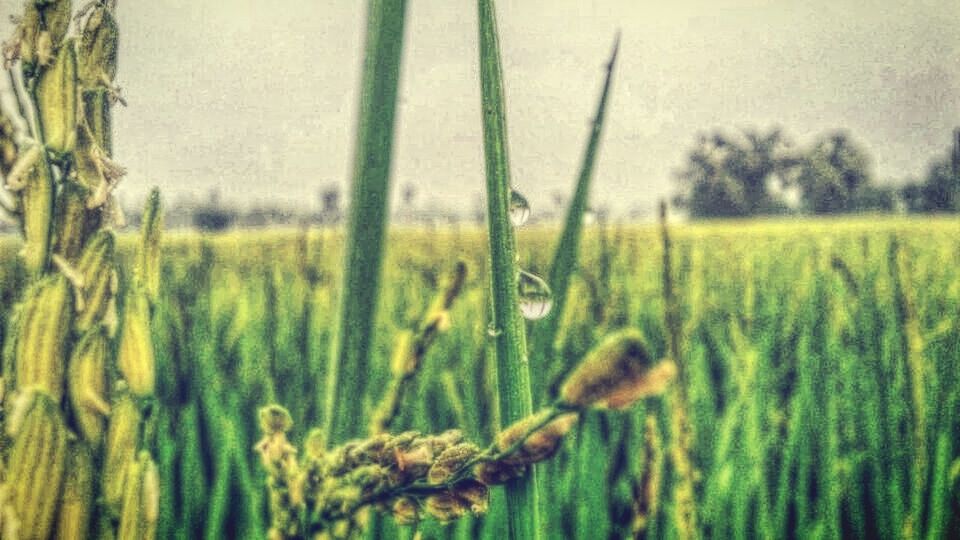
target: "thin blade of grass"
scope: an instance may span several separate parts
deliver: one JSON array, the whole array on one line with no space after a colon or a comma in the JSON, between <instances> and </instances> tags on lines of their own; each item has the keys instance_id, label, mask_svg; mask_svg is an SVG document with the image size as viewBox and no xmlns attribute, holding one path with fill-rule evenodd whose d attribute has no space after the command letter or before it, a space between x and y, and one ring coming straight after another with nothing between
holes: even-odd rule
<instances>
[{"instance_id":1,"label":"thin blade of grass","mask_svg":"<svg viewBox=\"0 0 960 540\"><path fill-rule=\"evenodd\" d=\"M532 413L529 364L526 354L525 332L517 300L517 278L515 238L509 215L510 180L504 96L497 26L493 0L479 0L479 52L485 163L488 200L488 221L491 264L491 288L493 308L493 325L496 342L497 391L502 428ZM539 538L540 533L539 514L534 467L528 477L515 480L505 485L509 537L515 539Z\"/></svg>"},{"instance_id":2,"label":"thin blade of grass","mask_svg":"<svg viewBox=\"0 0 960 540\"><path fill-rule=\"evenodd\" d=\"M369 0L365 52L361 86L361 99L353 175L351 206L339 326L329 363L324 421L327 440L331 443L339 443L359 433L363 425L364 382L368 371L381 273L384 237L387 225L387 209L395 117L403 40L405 0Z\"/></svg>"},{"instance_id":3,"label":"thin blade of grass","mask_svg":"<svg viewBox=\"0 0 960 540\"><path fill-rule=\"evenodd\" d=\"M612 51L606 66L606 74L577 181L575 192L567 213L564 227L554 253L548 281L553 293L554 306L550 313L532 329L531 344L532 357L539 363L547 365L553 355L553 346L565 305L571 276L576 267L584 215L587 209L590 187L606 114L607 105L611 87L613 72L618 55L620 40L619 32L615 38ZM535 383L534 399L538 401L543 399L543 384L538 379Z\"/></svg>"}]
</instances>

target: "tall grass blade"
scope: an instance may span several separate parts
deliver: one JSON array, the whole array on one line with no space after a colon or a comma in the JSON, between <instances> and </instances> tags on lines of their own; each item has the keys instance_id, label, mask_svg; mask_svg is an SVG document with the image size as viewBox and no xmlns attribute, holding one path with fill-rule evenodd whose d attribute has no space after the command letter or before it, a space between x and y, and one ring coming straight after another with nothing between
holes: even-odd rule
<instances>
[{"instance_id":1,"label":"tall grass blade","mask_svg":"<svg viewBox=\"0 0 960 540\"><path fill-rule=\"evenodd\" d=\"M590 136L584 154L573 198L568 209L564 227L554 253L548 281L553 292L554 307L546 318L533 326L531 341L532 357L539 363L548 363L553 357L553 347L565 304L571 276L576 266L584 214L587 209L589 192L605 118L608 99L610 92L613 72L619 52L620 37L619 32L615 38L612 52L606 67L606 75L594 118L591 127ZM544 399L541 393L542 384L535 384L534 400Z\"/></svg>"},{"instance_id":2,"label":"tall grass blade","mask_svg":"<svg viewBox=\"0 0 960 540\"><path fill-rule=\"evenodd\" d=\"M493 325L496 343L497 387L501 428L532 414L529 363L526 354L525 331L518 304L517 293L518 273L515 262L516 246L509 213L510 180L505 107L497 26L493 0L479 0L479 52L485 163L487 184L491 287L493 310ZM539 538L540 531L535 474L535 468L530 476L512 481L505 486L509 536L515 539Z\"/></svg>"},{"instance_id":3,"label":"tall grass blade","mask_svg":"<svg viewBox=\"0 0 960 540\"><path fill-rule=\"evenodd\" d=\"M338 334L333 341L333 352L329 363L324 421L328 442L343 442L363 427L363 397L373 335L381 271L384 238L387 222L389 183L405 14L405 0L370 0L368 4L365 52L361 85L360 109L354 163L351 204Z\"/></svg>"},{"instance_id":4,"label":"tall grass blade","mask_svg":"<svg viewBox=\"0 0 960 540\"><path fill-rule=\"evenodd\" d=\"M676 478L676 483L673 490L673 498L677 536L682 539L694 538L698 535L694 479L696 475L692 455L695 437L691 420L687 411L688 405L687 385L689 381L689 370L682 358L682 321L680 317L680 307L675 288L672 257L673 244L668 227L666 201L661 201L659 214L662 246L662 275L663 315L664 327L667 334L667 353L678 365L678 375L676 383L672 386L668 397L671 409L671 460Z\"/></svg>"}]
</instances>

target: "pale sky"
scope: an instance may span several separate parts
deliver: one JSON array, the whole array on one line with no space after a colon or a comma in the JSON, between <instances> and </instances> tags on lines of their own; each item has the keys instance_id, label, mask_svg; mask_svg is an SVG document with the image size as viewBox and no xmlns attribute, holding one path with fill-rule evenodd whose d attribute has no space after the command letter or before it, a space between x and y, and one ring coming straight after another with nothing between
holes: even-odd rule
<instances>
[{"instance_id":1,"label":"pale sky","mask_svg":"<svg viewBox=\"0 0 960 540\"><path fill-rule=\"evenodd\" d=\"M635 206L649 207L675 189L672 178L699 131L720 127L781 125L800 144L826 129L847 128L872 154L878 179L922 174L929 160L946 150L952 128L960 124L960 2L953 0L672 1L668 3L633 0L500 0L498 4L514 185L530 199L535 213L558 190L571 193L613 36L620 28L623 40L595 182L594 203L609 203L617 213ZM116 112L116 156L130 171L120 191L128 205L141 199L150 185L159 185L170 201L185 193L200 196L219 185L223 200L246 207L263 200L313 208L319 186L333 182L347 183L352 156L365 1L353 0L167 0L160 2L119 0L118 17L122 32L118 81L130 105ZM477 70L476 2L463 0L409 0L393 182L395 188L409 181L418 184L421 201L469 210L484 186ZM18 10L22 0L0 0L1 19Z\"/></svg>"}]
</instances>

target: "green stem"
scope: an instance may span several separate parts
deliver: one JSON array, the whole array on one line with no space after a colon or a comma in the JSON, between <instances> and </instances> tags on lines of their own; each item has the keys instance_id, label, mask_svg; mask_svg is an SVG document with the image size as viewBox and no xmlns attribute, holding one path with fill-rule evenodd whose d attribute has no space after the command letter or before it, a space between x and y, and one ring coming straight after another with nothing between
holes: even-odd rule
<instances>
[{"instance_id":1,"label":"green stem","mask_svg":"<svg viewBox=\"0 0 960 540\"><path fill-rule=\"evenodd\" d=\"M551 264L548 282L553 292L554 307L544 320L533 326L531 341L531 350L536 361L542 362L544 370L553 357L553 347L567 297L570 278L576 267L583 221L583 216L587 209L589 191L606 112L606 108L612 80L612 76L619 50L620 37L619 32L615 39L610 58L606 66L606 76L591 129L589 140L585 150L576 186L575 193L568 210L564 227ZM537 384L538 389L534 393L534 400L542 400L542 384Z\"/></svg>"},{"instance_id":2,"label":"green stem","mask_svg":"<svg viewBox=\"0 0 960 540\"><path fill-rule=\"evenodd\" d=\"M369 0L365 52L361 89L360 113L355 156L350 218L345 266L344 289L340 308L341 318L329 363L324 422L329 443L337 443L359 434L362 425L366 375L369 371L369 354L373 340L374 320L378 297L384 239L387 221L390 168L404 26L405 0Z\"/></svg>"},{"instance_id":3,"label":"green stem","mask_svg":"<svg viewBox=\"0 0 960 540\"><path fill-rule=\"evenodd\" d=\"M489 239L491 258L491 288L493 304L493 325L496 336L497 389L502 428L532 414L529 365L526 353L525 333L517 302L517 276L515 240L509 217L510 177L501 65L495 11L493 0L478 0L479 26L479 50L485 163L487 182ZM535 471L533 467L529 478L519 478L505 485L509 536L517 539L538 538L540 533Z\"/></svg>"},{"instance_id":4,"label":"green stem","mask_svg":"<svg viewBox=\"0 0 960 540\"><path fill-rule=\"evenodd\" d=\"M445 482L437 484L421 481L416 482L380 496L380 499L387 500L400 495L409 494L426 495L447 492L458 483L471 476L474 466L483 463L502 461L519 451L527 442L532 435L552 422L562 415L574 412L583 412L579 409L573 408L559 402L544 410L550 411L539 420L528 428L525 433L506 449L502 450L494 443L455 470ZM364 501L365 505L370 501Z\"/></svg>"},{"instance_id":5,"label":"green stem","mask_svg":"<svg viewBox=\"0 0 960 540\"><path fill-rule=\"evenodd\" d=\"M458 261L445 287L438 291L436 297L417 324L416 333L411 337L412 343L402 340L395 345L394 355L401 354L410 356L404 359L412 365L408 370L393 376L376 410L369 430L371 435L387 432L399 415L401 402L404 395L420 370L425 356L438 334L442 331L440 327L442 314L448 311L461 291L466 277L466 264L462 261Z\"/></svg>"},{"instance_id":6,"label":"green stem","mask_svg":"<svg viewBox=\"0 0 960 540\"><path fill-rule=\"evenodd\" d=\"M680 317L679 304L675 289L672 256L673 245L667 221L667 203L661 200L659 213L663 254L662 267L663 318L665 330L667 334L667 354L676 364L678 369L676 382L671 386L670 396L671 418L671 454L676 480L673 490L673 499L678 539L690 539L698 537L695 494L695 472L692 457L694 441L693 426L688 413L687 370L682 357L682 321Z\"/></svg>"},{"instance_id":7,"label":"green stem","mask_svg":"<svg viewBox=\"0 0 960 540\"><path fill-rule=\"evenodd\" d=\"M659 211L662 246L662 287L664 307L664 324L667 335L667 354L678 365L678 383L674 386L685 402L685 392L686 388L683 383L685 379L684 364L681 358L681 337L682 333L678 310L679 308L674 288L672 254L672 243L667 222L667 205L665 201L661 201Z\"/></svg>"}]
</instances>

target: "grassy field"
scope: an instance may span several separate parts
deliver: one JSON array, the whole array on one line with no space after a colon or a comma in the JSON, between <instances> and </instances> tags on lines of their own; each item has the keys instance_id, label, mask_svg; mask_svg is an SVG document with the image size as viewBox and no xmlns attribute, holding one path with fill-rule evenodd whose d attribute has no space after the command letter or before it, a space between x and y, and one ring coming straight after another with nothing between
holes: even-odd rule
<instances>
[{"instance_id":1,"label":"grassy field","mask_svg":"<svg viewBox=\"0 0 960 540\"><path fill-rule=\"evenodd\" d=\"M945 538L960 534L960 417L960 223L955 219L863 219L828 221L727 222L673 227L673 276L680 307L681 355L694 440L695 498L699 533L712 538ZM342 233L314 230L305 235L297 231L237 232L207 238L193 233L168 233L164 247L161 291L153 327L158 366L157 400L144 435L159 464L162 490L159 538L263 537L268 524L264 476L252 447L259 438L256 409L273 401L288 407L296 424L290 438L299 445L308 428L322 424L325 379L341 281ZM390 431L462 429L472 440L490 441L499 426L491 370L485 232L467 228L434 230L396 229L390 233L377 314L372 370L365 374L359 401L369 420L390 381L389 359L396 335L415 326L457 261L466 263L467 280L450 313L450 328L431 346L402 401ZM623 413L588 413L556 458L540 466L542 526L547 538L676 537L667 401L654 399ZM668 330L663 324L662 249L657 228L640 226L587 227L553 354L530 358L534 403L546 403L564 375L600 338L616 328L639 328L655 356L666 356ZM502 493L495 489L488 514L443 527L428 518L418 526L424 538L503 538L505 522ZM558 231L533 227L518 233L520 267L544 276ZM24 278L16 258L17 240L0 238L0 319L5 318ZM413 534L388 518L375 520L371 535ZM121 239L124 257L132 256L132 239Z\"/></svg>"},{"instance_id":2,"label":"grassy field","mask_svg":"<svg viewBox=\"0 0 960 540\"><path fill-rule=\"evenodd\" d=\"M3 54L15 95L0 119L4 213L19 224L24 238L0 237L0 538L19 538L262 538L288 540L343 538L478 538L518 540L624 538L900 538L933 540L960 537L960 243L960 221L954 218L864 218L823 221L750 221L668 226L663 203L660 226L584 225L620 43L615 36L562 228L524 225L532 211L512 183L501 55L494 0L478 0L478 60L487 226L482 228L388 228L393 147L406 19L406 0L371 0L367 6L348 210L343 229L233 232L214 236L162 230L162 185L147 197L140 237L114 235L116 200L110 195L127 169L113 161L112 105L123 102L116 87L118 31L113 2L93 2L78 11L69 0L27 2Z\"/></svg>"}]
</instances>

